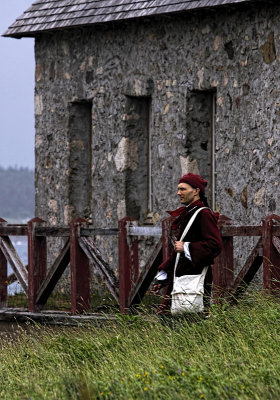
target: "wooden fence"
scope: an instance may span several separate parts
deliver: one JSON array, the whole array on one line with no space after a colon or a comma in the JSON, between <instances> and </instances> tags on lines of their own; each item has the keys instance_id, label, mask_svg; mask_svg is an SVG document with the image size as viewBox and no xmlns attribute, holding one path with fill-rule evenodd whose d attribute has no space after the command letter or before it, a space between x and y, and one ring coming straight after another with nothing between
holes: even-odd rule
<instances>
[{"instance_id":1,"label":"wooden fence","mask_svg":"<svg viewBox=\"0 0 280 400\"><path fill-rule=\"evenodd\" d=\"M42 309L69 264L71 273L71 310L72 314L87 312L90 307L90 265L93 265L94 271L102 280L111 294L119 304L121 313L126 312L130 307L141 302L155 276L158 267L162 261L166 260L172 250L172 244L170 240L170 229L172 218L164 220L161 227L143 227L130 217L126 217L119 221L118 228L104 229L91 227L82 219L78 219L72 222L69 227L48 227L42 219L35 218L24 225L12 225L0 218L0 306L7 306L7 288L10 283L18 281L28 298L28 307L30 312ZM270 215L262 220L261 225L253 226L237 226L231 225L231 220L224 216L220 216L219 225L223 241L223 248L221 254L217 257L213 266L213 295L214 301L226 296L238 297L250 283L263 263L263 287L272 294L278 294L280 287L280 217L276 215ZM93 239L95 235L103 236L118 236L119 271L117 277L112 267L104 260ZM233 237L252 237L258 237L257 243L252 250L240 272L235 277L234 270L234 254ZM153 236L159 238L144 268L139 271L138 236ZM47 269L47 237L59 237L65 239L65 243L59 255L51 267ZM10 236L28 236L28 266L24 265L18 255L11 241ZM9 277L7 274L7 262L11 265L13 272Z\"/></svg>"}]
</instances>

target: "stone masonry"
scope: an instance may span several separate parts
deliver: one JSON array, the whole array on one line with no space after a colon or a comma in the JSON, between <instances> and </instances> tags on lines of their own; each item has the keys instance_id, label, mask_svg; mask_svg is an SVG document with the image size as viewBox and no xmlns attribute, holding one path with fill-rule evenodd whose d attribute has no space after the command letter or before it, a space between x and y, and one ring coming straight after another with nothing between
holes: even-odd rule
<instances>
[{"instance_id":1,"label":"stone masonry","mask_svg":"<svg viewBox=\"0 0 280 400\"><path fill-rule=\"evenodd\" d=\"M259 224L263 217L272 213L280 214L279 195L280 91L278 83L280 68L280 6L256 6L252 8L220 9L209 12L199 12L118 23L41 34L36 39L35 111L36 115L36 214L51 224L68 224L76 216L86 217L97 227L116 227L119 219L127 215L129 210L144 223L147 214L155 225L167 216L166 211L180 206L176 196L177 179L186 172L198 172L209 178L211 167L210 141L206 134L212 125L215 133L214 151L216 179L214 208L231 218L235 224ZM114 261L116 240L105 237L99 242L109 261ZM85 115L73 123L72 115ZM206 100L211 96L215 111ZM73 185L80 180L78 185L73 196Z\"/></svg>"}]
</instances>

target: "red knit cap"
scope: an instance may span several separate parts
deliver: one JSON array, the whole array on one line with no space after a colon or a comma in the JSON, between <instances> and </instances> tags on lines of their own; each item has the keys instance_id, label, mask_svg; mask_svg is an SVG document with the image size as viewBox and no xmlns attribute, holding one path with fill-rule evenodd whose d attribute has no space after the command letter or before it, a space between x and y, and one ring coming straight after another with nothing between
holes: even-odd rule
<instances>
[{"instance_id":1,"label":"red knit cap","mask_svg":"<svg viewBox=\"0 0 280 400\"><path fill-rule=\"evenodd\" d=\"M207 181L202 178L198 175L190 173L184 175L180 178L179 183L185 183L190 185L194 188L199 188L202 194L205 194L205 188L207 185Z\"/></svg>"}]
</instances>

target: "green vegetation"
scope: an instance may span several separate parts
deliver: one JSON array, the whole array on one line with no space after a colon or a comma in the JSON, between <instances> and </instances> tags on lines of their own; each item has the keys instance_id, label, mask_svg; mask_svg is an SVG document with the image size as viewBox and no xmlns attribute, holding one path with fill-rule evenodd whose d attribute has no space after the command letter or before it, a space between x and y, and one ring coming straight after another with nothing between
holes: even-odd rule
<instances>
[{"instance_id":1,"label":"green vegetation","mask_svg":"<svg viewBox=\"0 0 280 400\"><path fill-rule=\"evenodd\" d=\"M22 168L10 167L6 169L0 167L0 180L1 184L0 197L0 216L10 222L17 222L34 217L35 192L34 183L34 172L26 168Z\"/></svg>"},{"instance_id":2,"label":"green vegetation","mask_svg":"<svg viewBox=\"0 0 280 400\"><path fill-rule=\"evenodd\" d=\"M15 337L1 340L0 350L1 354L0 397L7 400L24 399L79 399L83 400L94 399L185 399L218 399L227 400L280 399L280 377L279 326L280 310L280 302L261 293L247 295L240 304L235 306L217 305L212 308L210 318L191 321L184 319L161 319L152 314L147 314L143 310L136 315L118 315L117 321L109 321L99 326L93 324L77 328L57 328L35 327L27 331L23 330Z\"/></svg>"},{"instance_id":3,"label":"green vegetation","mask_svg":"<svg viewBox=\"0 0 280 400\"><path fill-rule=\"evenodd\" d=\"M100 291L102 290L98 289L92 289L91 293L90 304L90 308L89 312L94 313L98 312L107 313L115 313L119 311L119 306L116 300L111 296L107 290ZM44 305L44 310L54 310L70 312L71 310L71 298L70 291L68 294L54 291L50 296L47 301L46 305ZM26 295L22 292L8 295L8 307L19 308L28 309L28 299ZM143 303L146 309L153 308L162 302L161 296L156 297L149 292L147 292L143 300Z\"/></svg>"}]
</instances>

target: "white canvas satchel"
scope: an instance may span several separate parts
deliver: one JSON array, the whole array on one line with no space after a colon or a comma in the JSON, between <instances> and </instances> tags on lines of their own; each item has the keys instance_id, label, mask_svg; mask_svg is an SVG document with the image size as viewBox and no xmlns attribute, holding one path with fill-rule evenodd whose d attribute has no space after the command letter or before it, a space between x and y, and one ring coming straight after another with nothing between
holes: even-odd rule
<instances>
[{"instance_id":1,"label":"white canvas satchel","mask_svg":"<svg viewBox=\"0 0 280 400\"><path fill-rule=\"evenodd\" d=\"M180 256L180 253L177 253L176 258L174 270L173 290L171 294L172 298L171 307L171 311L172 315L183 313L191 313L204 311L203 310L204 280L208 269L208 267L204 267L202 273L197 275L184 275L176 278L176 271ZM195 212L188 223L179 241L182 241L186 235L199 212L208 207L202 207L195 211Z\"/></svg>"}]
</instances>

